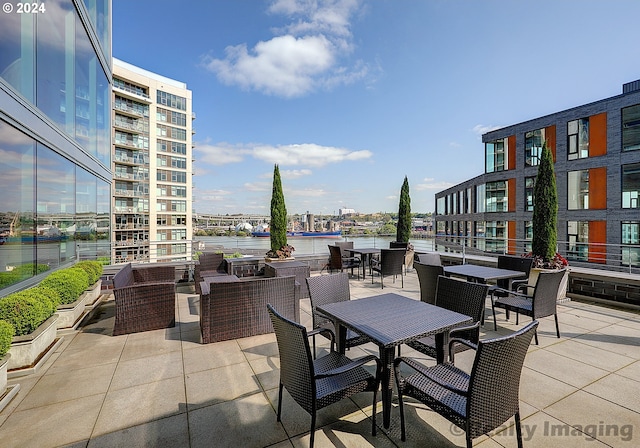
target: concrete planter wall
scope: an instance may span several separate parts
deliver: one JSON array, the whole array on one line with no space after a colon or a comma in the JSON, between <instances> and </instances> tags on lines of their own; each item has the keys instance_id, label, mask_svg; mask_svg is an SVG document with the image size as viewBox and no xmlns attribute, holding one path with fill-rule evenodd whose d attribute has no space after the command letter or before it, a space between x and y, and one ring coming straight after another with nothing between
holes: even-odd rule
<instances>
[{"instance_id":1,"label":"concrete planter wall","mask_svg":"<svg viewBox=\"0 0 640 448\"><path fill-rule=\"evenodd\" d=\"M58 305L56 312L59 317L57 324L57 329L62 329L73 328L74 326L86 312L86 305L91 297L89 292L85 291L76 301L70 304Z\"/></svg>"},{"instance_id":2,"label":"concrete planter wall","mask_svg":"<svg viewBox=\"0 0 640 448\"><path fill-rule=\"evenodd\" d=\"M12 341L9 351L11 355L8 365L8 370L32 367L54 342L56 340L58 315L54 315L41 324L35 331L29 334L20 336L15 336Z\"/></svg>"},{"instance_id":3,"label":"concrete planter wall","mask_svg":"<svg viewBox=\"0 0 640 448\"><path fill-rule=\"evenodd\" d=\"M100 296L101 293L101 289L102 281L100 278L96 283L89 288L87 289L85 293L88 297L87 296L86 306L92 306Z\"/></svg>"},{"instance_id":4,"label":"concrete planter wall","mask_svg":"<svg viewBox=\"0 0 640 448\"><path fill-rule=\"evenodd\" d=\"M0 358L0 397L2 397L6 390L7 386L7 378L8 362L11 357L10 353L6 353L4 357Z\"/></svg>"}]
</instances>

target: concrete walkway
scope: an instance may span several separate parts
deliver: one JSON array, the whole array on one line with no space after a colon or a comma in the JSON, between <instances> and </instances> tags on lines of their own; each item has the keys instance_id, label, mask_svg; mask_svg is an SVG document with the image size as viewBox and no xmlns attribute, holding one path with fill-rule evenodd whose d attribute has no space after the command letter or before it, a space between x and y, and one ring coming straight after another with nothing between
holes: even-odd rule
<instances>
[{"instance_id":1,"label":"concrete walkway","mask_svg":"<svg viewBox=\"0 0 640 448\"><path fill-rule=\"evenodd\" d=\"M279 359L274 334L205 345L200 345L195 295L187 291L177 292L177 327L170 329L113 337L113 300L102 303L99 315L77 332L69 335L37 374L10 380L9 384L20 383L20 392L0 414L0 444L4 447L267 447L308 446L310 418L285 392L282 423L276 422ZM526 358L521 385L521 408L525 447L639 446L640 440L640 315L586 303L569 302L559 306L561 338L556 339L553 318L544 318L539 327L540 346L532 345ZM371 393L362 394L319 411L316 447L452 447L465 445L463 433L420 403L407 403L407 442L400 442L399 413L394 406L390 430L370 436ZM474 447L515 447L516 443L512 418L498 432L474 440ZM395 292L419 299L419 285L414 271L407 276L403 290L399 281L386 280L384 292ZM379 282L351 280L352 300L381 293ZM517 327L498 313L498 335L506 334ZM369 344L346 352L351 358L367 353L377 354L377 347ZM472 365L472 351L456 356L456 363L468 369ZM495 337L489 306L483 337ZM303 323L310 327L309 300L302 302ZM416 354L403 346L403 357ZM427 365L434 361L421 355Z\"/></svg>"}]
</instances>

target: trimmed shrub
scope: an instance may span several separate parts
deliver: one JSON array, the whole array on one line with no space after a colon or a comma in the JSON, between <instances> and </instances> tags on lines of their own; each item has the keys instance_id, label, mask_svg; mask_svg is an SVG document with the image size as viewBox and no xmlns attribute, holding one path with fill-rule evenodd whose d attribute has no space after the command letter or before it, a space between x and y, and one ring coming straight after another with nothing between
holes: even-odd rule
<instances>
[{"instance_id":1,"label":"trimmed shrub","mask_svg":"<svg viewBox=\"0 0 640 448\"><path fill-rule=\"evenodd\" d=\"M89 286L93 285L99 280L102 275L103 271L103 267L101 263L97 261L91 261L87 260L78 262L74 267L82 269L86 271L88 275Z\"/></svg>"},{"instance_id":2,"label":"trimmed shrub","mask_svg":"<svg viewBox=\"0 0 640 448\"><path fill-rule=\"evenodd\" d=\"M0 320L4 320L10 323L15 329L15 335L19 336L28 334L35 330L39 325L51 316L50 310L50 306L46 301L51 299L43 300L37 288L32 288L27 290L18 292L11 294L0 300Z\"/></svg>"},{"instance_id":3,"label":"trimmed shrub","mask_svg":"<svg viewBox=\"0 0 640 448\"><path fill-rule=\"evenodd\" d=\"M89 285L89 277L86 271L80 268L68 268L54 272L46 277L40 284L53 289L59 293L61 304L67 304L75 302Z\"/></svg>"},{"instance_id":4,"label":"trimmed shrub","mask_svg":"<svg viewBox=\"0 0 640 448\"><path fill-rule=\"evenodd\" d=\"M61 304L61 300L60 295L57 290L49 286L43 285L39 285L33 288L32 288L46 307L48 311L49 316L53 315L56 311L59 304Z\"/></svg>"},{"instance_id":5,"label":"trimmed shrub","mask_svg":"<svg viewBox=\"0 0 640 448\"><path fill-rule=\"evenodd\" d=\"M15 331L14 327L8 322L0 319L0 359L9 351L10 347Z\"/></svg>"}]
</instances>

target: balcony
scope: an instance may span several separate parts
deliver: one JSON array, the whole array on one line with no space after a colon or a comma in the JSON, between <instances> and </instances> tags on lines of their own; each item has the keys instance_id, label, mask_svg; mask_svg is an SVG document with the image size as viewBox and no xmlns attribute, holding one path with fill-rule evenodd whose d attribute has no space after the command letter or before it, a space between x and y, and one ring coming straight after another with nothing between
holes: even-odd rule
<instances>
[{"instance_id":1,"label":"balcony","mask_svg":"<svg viewBox=\"0 0 640 448\"><path fill-rule=\"evenodd\" d=\"M310 417L284 392L282 423L276 422L279 359L274 334L204 345L200 344L196 296L188 286L180 286L176 295L176 328L113 337L113 299L106 300L92 319L73 333L65 335L63 344L37 374L8 380L10 384L21 383L21 391L0 414L0 439L14 446L100 445L105 446L236 446L251 447L308 445ZM640 384L639 314L582 302L567 302L558 306L561 338L556 339L553 318L542 319L539 330L540 346L530 346L521 380L520 405L525 446L636 446L640 406L636 393ZM371 437L369 393L319 411L315 446L365 447L465 446L464 438L450 423L416 402L407 399L407 442L400 441L398 406L393 406L391 427ZM512 418L490 437L474 439L474 447L516 446ZM381 293L379 282L350 280L352 301ZM419 287L415 272L410 271L403 287L389 281L388 290L419 300ZM497 333L488 322L482 329L482 337L504 335L516 328L513 317L508 323L500 312ZM348 350L349 358L378 352L376 347L370 344ZM309 327L311 323L309 299L302 299L302 323ZM469 370L472 352L457 354L455 363ZM433 361L403 346L402 356L419 356L430 366ZM326 349L325 338L317 338L318 345ZM378 423L383 422L379 408Z\"/></svg>"}]
</instances>

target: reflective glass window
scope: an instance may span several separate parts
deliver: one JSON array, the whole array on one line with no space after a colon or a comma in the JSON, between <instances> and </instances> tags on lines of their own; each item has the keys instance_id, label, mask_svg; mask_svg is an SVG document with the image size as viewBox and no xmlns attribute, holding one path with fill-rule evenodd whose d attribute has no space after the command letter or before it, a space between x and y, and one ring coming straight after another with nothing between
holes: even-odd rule
<instances>
[{"instance_id":1,"label":"reflective glass window","mask_svg":"<svg viewBox=\"0 0 640 448\"><path fill-rule=\"evenodd\" d=\"M542 151L542 147L545 140L545 129L537 129L539 130L530 131L525 133L525 166L535 166L539 165Z\"/></svg>"},{"instance_id":2,"label":"reflective glass window","mask_svg":"<svg viewBox=\"0 0 640 448\"><path fill-rule=\"evenodd\" d=\"M0 290L33 276L39 271L49 269L45 264L41 269L37 269L35 253L35 224L34 220L35 200L34 180L35 176L35 141L15 128L0 120L0 179L0 189L2 196L0 203Z\"/></svg>"},{"instance_id":3,"label":"reflective glass window","mask_svg":"<svg viewBox=\"0 0 640 448\"><path fill-rule=\"evenodd\" d=\"M567 144L568 160L572 160L589 157L589 117L577 120L569 121L567 125L567 135L568 140Z\"/></svg>"},{"instance_id":4,"label":"reflective glass window","mask_svg":"<svg viewBox=\"0 0 640 448\"><path fill-rule=\"evenodd\" d=\"M35 61L35 36L34 31L36 14L18 14L14 13L8 14L2 13L0 29L0 76L10 85L30 102L34 104L34 97L35 87L34 83Z\"/></svg>"},{"instance_id":5,"label":"reflective glass window","mask_svg":"<svg viewBox=\"0 0 640 448\"><path fill-rule=\"evenodd\" d=\"M73 259L75 255L75 245L72 240L75 235L76 226L75 217L76 208L75 185L75 167L73 163L52 151L43 145L37 144L36 178L37 182L37 226L36 230L38 239L37 256L39 262L45 261L51 265L56 266Z\"/></svg>"},{"instance_id":6,"label":"reflective glass window","mask_svg":"<svg viewBox=\"0 0 640 448\"><path fill-rule=\"evenodd\" d=\"M579 171L571 171L567 173L568 185L567 206L568 210L589 209L589 170L581 170Z\"/></svg>"},{"instance_id":7,"label":"reflective glass window","mask_svg":"<svg viewBox=\"0 0 640 448\"><path fill-rule=\"evenodd\" d=\"M634 164L622 165L622 208L639 208L640 206L639 200L640 192L640 163Z\"/></svg>"},{"instance_id":8,"label":"reflective glass window","mask_svg":"<svg viewBox=\"0 0 640 448\"><path fill-rule=\"evenodd\" d=\"M505 138L485 143L486 167L486 172L488 173L492 172L503 171L507 169L508 139Z\"/></svg>"},{"instance_id":9,"label":"reflective glass window","mask_svg":"<svg viewBox=\"0 0 640 448\"><path fill-rule=\"evenodd\" d=\"M622 150L627 151L640 149L640 105L636 105L628 107L622 109Z\"/></svg>"},{"instance_id":10,"label":"reflective glass window","mask_svg":"<svg viewBox=\"0 0 640 448\"><path fill-rule=\"evenodd\" d=\"M525 211L533 211L534 199L534 193L535 177L525 177Z\"/></svg>"},{"instance_id":11,"label":"reflective glass window","mask_svg":"<svg viewBox=\"0 0 640 448\"><path fill-rule=\"evenodd\" d=\"M486 182L486 212L503 212L507 211L508 199L507 183L504 181Z\"/></svg>"},{"instance_id":12,"label":"reflective glass window","mask_svg":"<svg viewBox=\"0 0 640 448\"><path fill-rule=\"evenodd\" d=\"M623 245L629 245L636 246L640 245L640 222L622 222L622 239L621 241ZM622 263L626 265L636 266L640 266L640 247L622 247Z\"/></svg>"}]
</instances>

